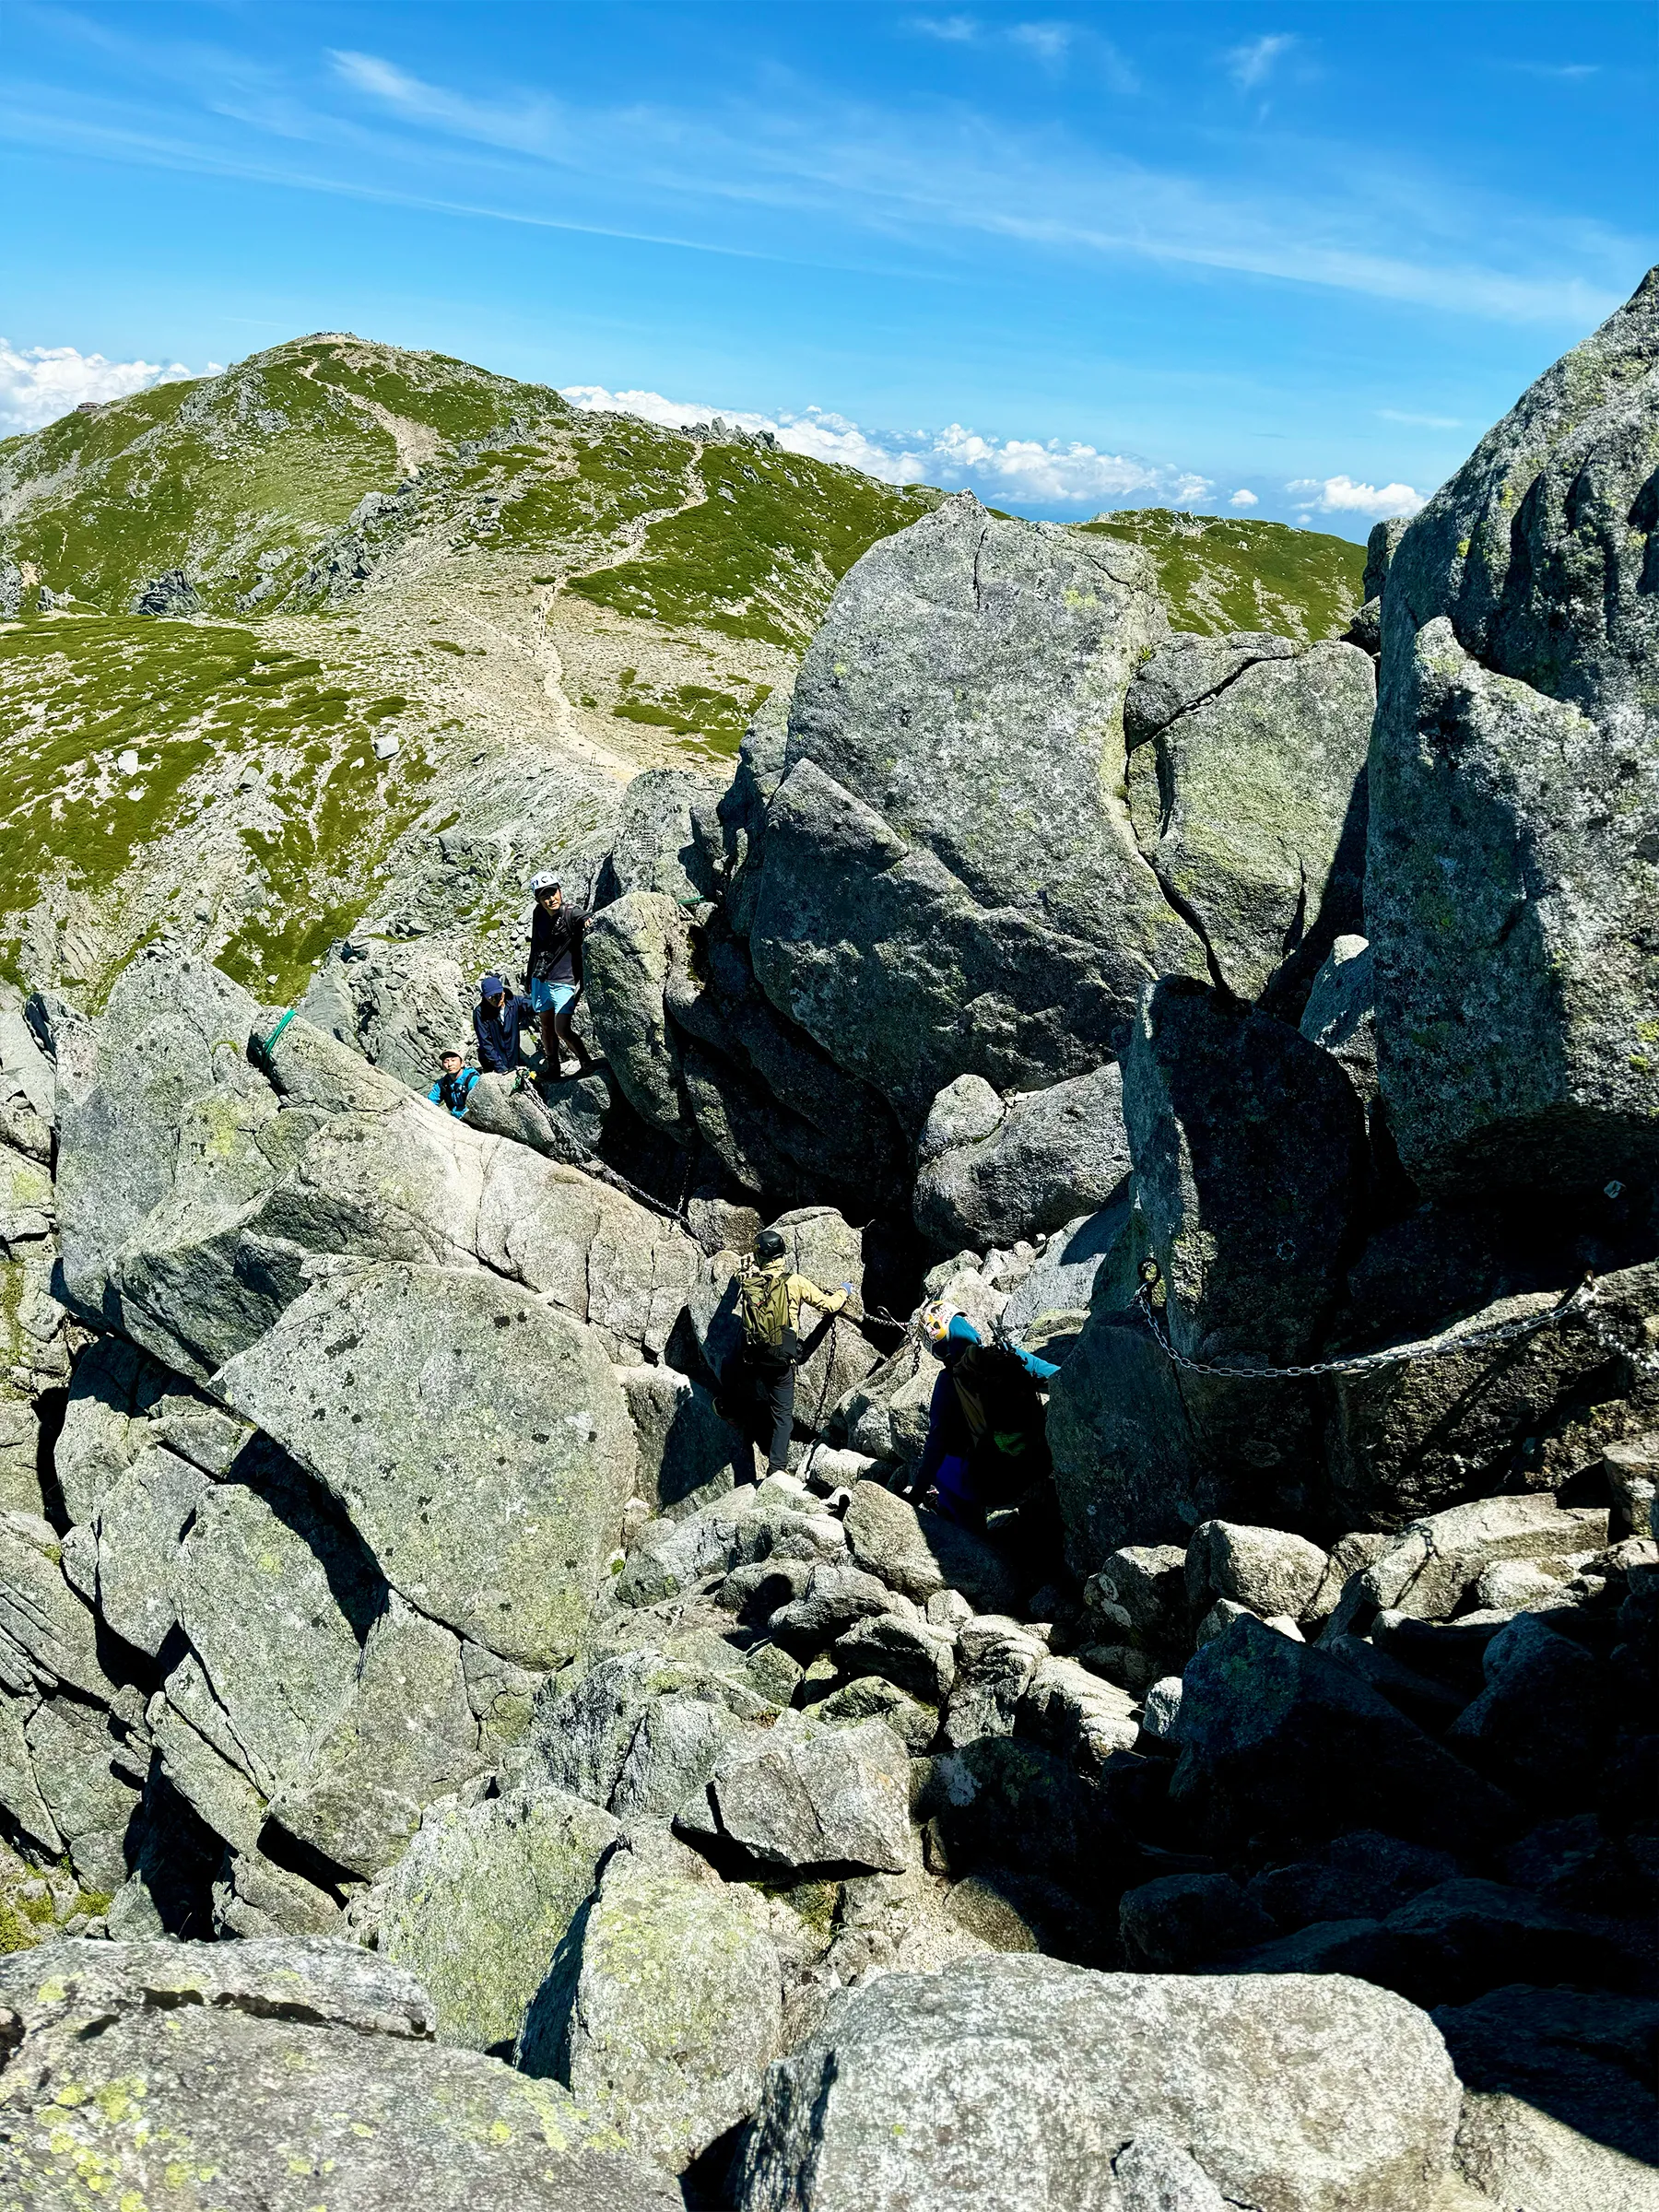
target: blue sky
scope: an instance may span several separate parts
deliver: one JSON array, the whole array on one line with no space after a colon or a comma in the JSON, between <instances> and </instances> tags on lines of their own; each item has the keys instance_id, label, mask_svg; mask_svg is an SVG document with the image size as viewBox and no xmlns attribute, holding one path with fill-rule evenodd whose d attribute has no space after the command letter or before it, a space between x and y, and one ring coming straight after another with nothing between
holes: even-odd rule
<instances>
[{"instance_id":1,"label":"blue sky","mask_svg":"<svg viewBox=\"0 0 1659 2212\"><path fill-rule=\"evenodd\" d=\"M1650 159L1657 90L1653 4L1112 6L665 5L344 0L138 0L74 7L6 0L0 190L10 211L0 305L0 434L158 374L204 370L312 329L349 329L665 415L718 408L782 424L786 441L902 477L971 486L1000 505L1065 517L1153 502L1296 520L1352 535L1435 488L1538 371L1627 296L1659 250Z\"/></svg>"}]
</instances>

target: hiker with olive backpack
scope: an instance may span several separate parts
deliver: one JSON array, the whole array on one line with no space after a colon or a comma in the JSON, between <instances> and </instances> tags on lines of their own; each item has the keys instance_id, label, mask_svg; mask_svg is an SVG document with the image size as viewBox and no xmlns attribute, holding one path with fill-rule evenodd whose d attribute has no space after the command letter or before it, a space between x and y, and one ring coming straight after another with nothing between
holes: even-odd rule
<instances>
[{"instance_id":1,"label":"hiker with olive backpack","mask_svg":"<svg viewBox=\"0 0 1659 2212\"><path fill-rule=\"evenodd\" d=\"M745 1264L735 1277L743 1341L726 1361L721 1374L722 1406L756 1448L767 1452L769 1473L786 1470L794 1417L795 1365L800 1356L800 1313L805 1304L833 1317L847 1305L851 1285L832 1293L824 1291L809 1278L790 1269L784 1238L770 1228L756 1237L753 1259Z\"/></svg>"}]
</instances>

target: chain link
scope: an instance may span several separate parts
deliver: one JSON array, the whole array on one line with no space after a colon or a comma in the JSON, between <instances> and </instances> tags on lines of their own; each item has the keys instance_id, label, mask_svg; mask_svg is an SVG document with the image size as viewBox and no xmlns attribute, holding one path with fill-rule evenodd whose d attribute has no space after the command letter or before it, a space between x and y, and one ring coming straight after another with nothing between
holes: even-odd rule
<instances>
[{"instance_id":1,"label":"chain link","mask_svg":"<svg viewBox=\"0 0 1659 2212\"><path fill-rule=\"evenodd\" d=\"M1610 1335L1604 1323L1598 1319L1592 1308L1587 1308L1585 1317L1591 1332L1606 1351L1623 1359L1636 1368L1651 1373L1659 1373L1659 1353L1636 1349L1622 1344Z\"/></svg>"},{"instance_id":2,"label":"chain link","mask_svg":"<svg viewBox=\"0 0 1659 2212\"><path fill-rule=\"evenodd\" d=\"M1606 1336L1589 1313L1595 1288L1592 1277L1586 1277L1577 1288L1546 1312L1462 1335L1448 1333L1370 1352L1304 1364L1277 1367L1264 1365L1246 1366L1200 1361L1177 1350L1156 1316L1151 1282L1142 1281L1132 1302L1140 1311L1156 1342L1174 1365L1195 1373L1237 1380L1300 1379L1358 1373L1479 1349L1528 1337L1577 1313L1583 1313L1604 1347L1636 1363L1659 1371L1659 1359L1631 1351Z\"/></svg>"}]
</instances>

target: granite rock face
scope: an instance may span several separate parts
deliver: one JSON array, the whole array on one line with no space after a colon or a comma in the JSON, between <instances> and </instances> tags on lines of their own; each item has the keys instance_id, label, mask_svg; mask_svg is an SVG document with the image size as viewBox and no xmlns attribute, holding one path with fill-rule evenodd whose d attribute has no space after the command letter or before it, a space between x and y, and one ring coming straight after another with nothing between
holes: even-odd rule
<instances>
[{"instance_id":1,"label":"granite rock face","mask_svg":"<svg viewBox=\"0 0 1659 2212\"><path fill-rule=\"evenodd\" d=\"M1203 972L1198 940L1168 905L1135 846L1123 803L1123 700L1136 656L1165 627L1139 559L1111 541L1072 538L1049 526L998 520L964 494L865 556L845 577L795 681L783 778L768 808L764 853L748 927L756 973L767 994L839 1063L883 1093L912 1131L944 1084L971 1072L1000 1088L1035 1088L1088 1069L1116 1050L1143 984L1159 971Z\"/></svg>"},{"instance_id":2,"label":"granite rock face","mask_svg":"<svg viewBox=\"0 0 1659 2212\"><path fill-rule=\"evenodd\" d=\"M419 939L406 943L360 943L348 939L333 947L299 1005L305 1020L353 1047L406 1086L424 1093L437 1078L441 1052L453 1046L474 1057L469 1011L476 998L476 977L465 977L457 962L440 947Z\"/></svg>"},{"instance_id":3,"label":"granite rock face","mask_svg":"<svg viewBox=\"0 0 1659 2212\"><path fill-rule=\"evenodd\" d=\"M199 1382L262 1335L301 1291L317 1259L378 1260L492 1273L547 1295L606 1335L614 1350L662 1351L697 1268L697 1245L677 1227L605 1184L512 1141L476 1133L298 1017L283 1025L272 1058L248 1041L276 1034L280 1012L258 1008L216 971L162 952L123 972L97 1027L91 1081L64 1110L59 1164L64 1280L76 1309L119 1329L171 1368ZM127 1079L133 1064L147 1069L144 1082Z\"/></svg>"},{"instance_id":4,"label":"granite rock face","mask_svg":"<svg viewBox=\"0 0 1659 2212\"><path fill-rule=\"evenodd\" d=\"M1286 2212L1418 2212L1449 2171L1459 2110L1458 2086L1442 2041L1428 2018L1391 1994L1337 1976L1228 1980L1088 1973L1042 1958L967 1960L933 1978L892 1974L842 2001L814 2039L771 2072L744 2162L744 2212L852 2212L874 2203L900 2202L924 2212L993 2200L1019 2212L1096 2206L1110 2161L1145 2131L1173 2136L1227 2199Z\"/></svg>"},{"instance_id":5,"label":"granite rock face","mask_svg":"<svg viewBox=\"0 0 1659 2212\"><path fill-rule=\"evenodd\" d=\"M1364 769L1374 705L1374 676L1369 656L1346 643L1323 643L1293 655L1244 662L1231 677L1173 715L1129 755L1128 796L1136 837L1169 897L1203 934L1216 979L1241 999L1258 999L1294 955L1300 974L1311 974L1337 935L1359 927L1366 832ZM1176 691L1176 677L1160 679L1156 657L1138 676L1135 690Z\"/></svg>"},{"instance_id":6,"label":"granite rock face","mask_svg":"<svg viewBox=\"0 0 1659 2212\"><path fill-rule=\"evenodd\" d=\"M556 2074L582 2101L606 2114L637 2153L676 2172L752 2112L782 2033L782 1977L777 1952L738 1888L648 1870L625 1853L611 1861L595 1898L536 1999L521 2044L520 2064L532 2075Z\"/></svg>"},{"instance_id":7,"label":"granite rock face","mask_svg":"<svg viewBox=\"0 0 1659 2212\"><path fill-rule=\"evenodd\" d=\"M1582 1194L1614 1180L1650 1182L1659 1169L1659 1060L1651 1033L1659 982L1650 924L1659 886L1659 740L1650 676L1659 637L1653 589L1653 418L1659 400L1659 276L1650 273L1629 303L1538 380L1405 532L1389 570L1379 706L1371 759L1371 830L1366 902L1376 971L1380 1080L1403 1161L1424 1187L1467 1192L1506 1187Z\"/></svg>"},{"instance_id":8,"label":"granite rock face","mask_svg":"<svg viewBox=\"0 0 1659 2212\"><path fill-rule=\"evenodd\" d=\"M429 2002L414 1977L346 1946L289 1938L218 1946L66 1943L6 1964L0 1994L18 2037L6 2070L5 2178L29 2211L73 2203L90 2174L112 2197L146 2198L206 2168L226 2212L310 2212L322 2187L367 2212L420 2204L449 2212L488 2202L529 2207L556 2202L574 2212L647 2212L677 2201L653 2171L630 2158L614 2129L553 2084L529 2081L496 2060L432 2044Z\"/></svg>"},{"instance_id":9,"label":"granite rock face","mask_svg":"<svg viewBox=\"0 0 1659 2212\"><path fill-rule=\"evenodd\" d=\"M968 1246L977 1249L1047 1234L1105 1205L1125 1182L1131 1162L1122 1108L1122 1074L1115 1064L1035 1092L1001 1100L981 1077L965 1074L935 1098L916 1148L919 1166L913 1208L917 1226L936 1248L953 1252Z\"/></svg>"},{"instance_id":10,"label":"granite rock face","mask_svg":"<svg viewBox=\"0 0 1659 2212\"><path fill-rule=\"evenodd\" d=\"M601 1868L618 1842L618 1825L596 1806L557 1791L543 1789L466 1806L453 1797L432 1806L408 1850L375 1888L378 1953L418 1980L429 1997L438 2039L452 2045L512 2056L527 2012L572 1923L597 1888Z\"/></svg>"},{"instance_id":11,"label":"granite rock face","mask_svg":"<svg viewBox=\"0 0 1659 2212\"><path fill-rule=\"evenodd\" d=\"M1205 1645L1183 1671L1179 1731L1181 1756L1171 1791L1212 1839L1230 1832L1301 1837L1381 1824L1430 1847L1471 1848L1512 1835L1521 1826L1517 1809L1503 1793L1472 1772L1381 1695L1324 1652L1292 1641L1246 1615Z\"/></svg>"},{"instance_id":12,"label":"granite rock face","mask_svg":"<svg viewBox=\"0 0 1659 2212\"><path fill-rule=\"evenodd\" d=\"M618 1535L634 1469L626 1400L593 1334L529 1293L484 1274L389 1266L356 1271L309 1288L265 1337L221 1370L215 1390L289 1451L342 1503L393 1589L461 1634L524 1665L547 1666L573 1655Z\"/></svg>"},{"instance_id":13,"label":"granite rock face","mask_svg":"<svg viewBox=\"0 0 1659 2212\"><path fill-rule=\"evenodd\" d=\"M1086 1574L1121 1545L1183 1541L1196 1522L1217 1517L1260 1524L1309 1512L1310 1469L1319 1457L1323 1408L1305 1382L1208 1375L1175 1365L1160 1345L1150 1323L1186 1358L1207 1364L1260 1367L1301 1364L1313 1357L1336 1308L1369 1180L1364 1110L1337 1062L1270 1014L1230 1004L1206 987L1180 981L1159 983L1145 999L1124 1065L1124 1117L1134 1160L1130 1254L1157 1262L1160 1304L1147 1313L1127 1304L1129 1268L1113 1265L1119 1300L1098 1297L1050 1394L1049 1437L1071 1559Z\"/></svg>"}]
</instances>

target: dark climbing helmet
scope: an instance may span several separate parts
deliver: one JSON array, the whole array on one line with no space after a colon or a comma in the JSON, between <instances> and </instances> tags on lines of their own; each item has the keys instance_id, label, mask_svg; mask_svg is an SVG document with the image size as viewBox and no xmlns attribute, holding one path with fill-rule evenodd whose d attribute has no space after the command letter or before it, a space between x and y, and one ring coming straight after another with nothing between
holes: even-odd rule
<instances>
[{"instance_id":1,"label":"dark climbing helmet","mask_svg":"<svg viewBox=\"0 0 1659 2212\"><path fill-rule=\"evenodd\" d=\"M756 1238L754 1247L755 1257L763 1264L774 1261L783 1256L786 1249L785 1241L780 1231L768 1228L759 1231Z\"/></svg>"}]
</instances>

